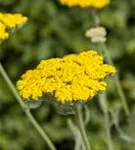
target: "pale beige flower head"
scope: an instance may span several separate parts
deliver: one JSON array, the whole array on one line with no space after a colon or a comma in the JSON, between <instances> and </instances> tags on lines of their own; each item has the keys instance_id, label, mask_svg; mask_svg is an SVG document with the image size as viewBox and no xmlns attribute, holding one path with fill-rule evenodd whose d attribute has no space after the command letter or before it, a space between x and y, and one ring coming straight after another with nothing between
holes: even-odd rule
<instances>
[{"instance_id":1,"label":"pale beige flower head","mask_svg":"<svg viewBox=\"0 0 135 150\"><path fill-rule=\"evenodd\" d=\"M93 43L99 43L107 41L106 40L106 35L107 33L105 28L103 27L94 27L96 28L91 28L86 31L85 35L88 39L89 37Z\"/></svg>"}]
</instances>

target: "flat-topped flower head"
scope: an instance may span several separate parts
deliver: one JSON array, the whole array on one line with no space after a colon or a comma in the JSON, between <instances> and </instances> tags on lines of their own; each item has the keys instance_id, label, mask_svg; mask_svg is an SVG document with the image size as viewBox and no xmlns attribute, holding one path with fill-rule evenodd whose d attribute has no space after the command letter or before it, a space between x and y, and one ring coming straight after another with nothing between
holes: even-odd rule
<instances>
[{"instance_id":1,"label":"flat-topped flower head","mask_svg":"<svg viewBox=\"0 0 135 150\"><path fill-rule=\"evenodd\" d=\"M110 0L59 0L62 4L67 5L70 7L74 6L87 7L101 8L109 4L110 2Z\"/></svg>"},{"instance_id":2,"label":"flat-topped flower head","mask_svg":"<svg viewBox=\"0 0 135 150\"><path fill-rule=\"evenodd\" d=\"M4 40L4 39L8 38L9 35L6 31L6 26L2 23L0 21L0 40Z\"/></svg>"},{"instance_id":3,"label":"flat-topped flower head","mask_svg":"<svg viewBox=\"0 0 135 150\"><path fill-rule=\"evenodd\" d=\"M12 30L16 28L20 27L27 22L28 19L26 19L28 18L20 14L16 14L4 13L0 13L0 41L1 41L9 37L8 29L11 29Z\"/></svg>"},{"instance_id":4,"label":"flat-topped flower head","mask_svg":"<svg viewBox=\"0 0 135 150\"><path fill-rule=\"evenodd\" d=\"M103 80L106 76L115 72L116 71L114 67L110 65L106 64L103 63L103 57L97 54L97 52L92 50L89 50L76 55L75 54L66 56L62 58L57 58L46 60L42 60L38 66L34 70L30 70L23 74L21 78L17 83L17 87L20 93L21 97L25 100L39 100L40 98L44 98L49 95L55 98L55 100L61 103L71 102L71 103L80 101L84 101L85 102L92 98L95 94L101 91L105 91L106 89L106 84Z\"/></svg>"},{"instance_id":5,"label":"flat-topped flower head","mask_svg":"<svg viewBox=\"0 0 135 150\"><path fill-rule=\"evenodd\" d=\"M16 14L4 13L0 13L0 22L2 22L6 27L11 28L11 29L19 26L22 25L27 22L27 17L25 17L21 14Z\"/></svg>"},{"instance_id":6,"label":"flat-topped flower head","mask_svg":"<svg viewBox=\"0 0 135 150\"><path fill-rule=\"evenodd\" d=\"M85 34L86 37L91 39L91 42L96 43L104 43L106 40L106 35L107 33L105 28L103 27L99 27L101 26L97 27L96 27L88 29Z\"/></svg>"}]
</instances>

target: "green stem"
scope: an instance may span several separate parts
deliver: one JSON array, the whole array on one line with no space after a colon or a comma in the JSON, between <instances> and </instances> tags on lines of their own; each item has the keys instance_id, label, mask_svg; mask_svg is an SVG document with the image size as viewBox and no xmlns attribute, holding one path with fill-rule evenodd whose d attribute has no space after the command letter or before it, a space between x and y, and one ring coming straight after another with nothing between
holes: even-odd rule
<instances>
[{"instance_id":1,"label":"green stem","mask_svg":"<svg viewBox=\"0 0 135 150\"><path fill-rule=\"evenodd\" d=\"M21 106L23 110L26 114L29 120L33 126L37 131L43 139L47 144L50 149L51 150L56 150L55 146L53 144L47 135L43 130L35 119L32 115L28 107L23 101L19 95L15 87L12 82L8 76L1 63L0 64L0 72L3 77L5 80L10 89L17 100Z\"/></svg>"},{"instance_id":2,"label":"green stem","mask_svg":"<svg viewBox=\"0 0 135 150\"><path fill-rule=\"evenodd\" d=\"M84 125L83 118L82 119L81 105L77 104L76 107L76 114L78 127L80 131L82 137L86 150L91 150L90 144L88 140Z\"/></svg>"},{"instance_id":3,"label":"green stem","mask_svg":"<svg viewBox=\"0 0 135 150\"><path fill-rule=\"evenodd\" d=\"M114 76L115 85L117 89L117 91L120 97L121 101L122 104L125 111L126 115L129 115L129 110L126 97L123 90L120 82L118 73L117 72ZM105 44L101 44L102 50L104 50L105 55L108 62L109 63L113 65L114 64L110 54L107 49Z\"/></svg>"},{"instance_id":4,"label":"green stem","mask_svg":"<svg viewBox=\"0 0 135 150\"><path fill-rule=\"evenodd\" d=\"M109 116L107 106L106 94L104 93L103 93L99 95L99 100L101 107L102 110L104 114L105 125L106 135L107 142L108 148L108 150L113 150L113 145L111 135L111 131L109 121Z\"/></svg>"},{"instance_id":5,"label":"green stem","mask_svg":"<svg viewBox=\"0 0 135 150\"><path fill-rule=\"evenodd\" d=\"M114 80L115 84L116 87L121 100L121 102L125 111L126 115L129 115L129 110L127 102L127 100L123 91L121 84L119 80L119 76L117 72L114 76ZM104 43L100 43L100 47L101 47L103 48L99 50L102 51L100 50L104 51L104 54L107 58L108 63L113 64L114 64L110 54L107 49L105 44ZM100 22L100 18L99 18L95 9L92 11L92 15L94 20L95 26L99 26Z\"/></svg>"}]
</instances>

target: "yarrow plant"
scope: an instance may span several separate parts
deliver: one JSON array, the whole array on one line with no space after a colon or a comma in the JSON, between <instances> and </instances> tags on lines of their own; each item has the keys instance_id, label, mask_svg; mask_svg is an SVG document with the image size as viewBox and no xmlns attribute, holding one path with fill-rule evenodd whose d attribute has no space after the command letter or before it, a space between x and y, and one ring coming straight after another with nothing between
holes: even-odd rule
<instances>
[{"instance_id":1,"label":"yarrow plant","mask_svg":"<svg viewBox=\"0 0 135 150\"><path fill-rule=\"evenodd\" d=\"M110 0L59 0L62 4L67 5L70 7L75 6L86 7L101 8L109 4L110 2Z\"/></svg>"},{"instance_id":2,"label":"yarrow plant","mask_svg":"<svg viewBox=\"0 0 135 150\"><path fill-rule=\"evenodd\" d=\"M98 0L93 1L93 0L79 1L61 0L59 0L64 2L61 4L66 4L71 7L72 6L79 6L83 8L85 7L90 7L89 6L95 8L96 9L90 9L93 19L94 19L95 27L93 27L86 31L85 36L90 39L92 43L97 44L99 52L106 57L106 62L110 64L114 64L110 54L107 48L106 47L105 43L107 40L107 36L106 38L107 33L105 28L100 26L100 20L97 14L97 9L100 8L101 8L110 3L110 1ZM105 93L101 93L103 94L99 94L99 100L101 108L104 114L105 124L106 128L107 142L108 150L113 150L113 144L111 135L111 131L109 113L107 103L107 97ZM125 94L123 90L120 82L118 73L116 73L113 79L114 79L114 83L118 92L119 98L120 96L121 102L122 104L126 115L129 115L129 110ZM88 2L90 5L90 1L92 5L90 6L91 5L88 6ZM87 1L87 5L85 2ZM98 4L100 5L95 5Z\"/></svg>"},{"instance_id":3,"label":"yarrow plant","mask_svg":"<svg viewBox=\"0 0 135 150\"><path fill-rule=\"evenodd\" d=\"M23 74L21 78L17 83L17 88L18 88L23 99L28 100L38 100L42 97L46 97L47 95L54 96L57 101L61 103L83 101L87 101L93 97L97 92L104 91L106 90L106 84L103 80L106 76L116 71L114 67L110 65L104 64L103 63L103 57L97 54L97 52L92 50L88 50L77 55L74 54L66 56L62 58L57 58L46 60L42 60L38 66L34 70L30 70Z\"/></svg>"},{"instance_id":4,"label":"yarrow plant","mask_svg":"<svg viewBox=\"0 0 135 150\"><path fill-rule=\"evenodd\" d=\"M85 36L90 39L92 43L97 44L100 54L104 55L106 59L106 62L110 64L114 64L110 54L105 45L105 43L107 39L106 35L107 35L106 29L103 27L99 26L100 22L100 20L98 16L97 15L97 10L109 4L110 4L110 0L72 0L58 0L62 3L61 4L67 5L70 7L75 6L79 6L84 9L85 8L89 9L91 12L93 19L94 19L95 27L91 28L90 29L86 31ZM111 134L110 118L107 104L106 93L103 93L98 95L99 97L100 106L104 114L104 117L106 129L107 142L108 150L113 150L113 144ZM122 102L122 104L126 114L128 115L129 114L129 110L124 92L123 93L122 87L119 80L118 75L117 73L114 77L114 82L116 86L117 90ZM87 145L87 144L88 143L84 144ZM89 147L88 149L90 149ZM80 129L81 131L81 128Z\"/></svg>"},{"instance_id":5,"label":"yarrow plant","mask_svg":"<svg viewBox=\"0 0 135 150\"><path fill-rule=\"evenodd\" d=\"M88 50L76 55L74 54L66 56L62 58L55 58L47 60L42 60L38 66L34 70L30 70L23 74L21 78L17 83L17 87L22 98L25 100L38 102L38 100L43 99L49 99L47 98L54 100L59 103L65 105L69 103L76 107L75 108L75 112L78 123L77 123L81 133L83 141L82 143L84 143L86 150L91 150L90 144L87 138L82 117L81 114L81 106L82 102L85 102L91 99L95 95L101 91L105 91L106 89L106 83L102 80L108 75L116 72L116 70L113 66L106 64L103 63L103 57L97 54L97 52L93 50ZM76 105L76 102L80 102L78 103Z\"/></svg>"},{"instance_id":6,"label":"yarrow plant","mask_svg":"<svg viewBox=\"0 0 135 150\"><path fill-rule=\"evenodd\" d=\"M87 50L78 54L74 54L68 55L62 58L54 58L46 60L42 60L39 64L35 69L26 71L21 77L21 79L17 82L17 86L18 92L6 73L3 67L0 62L0 72L3 77L9 86L11 90L22 107L24 111L35 128L46 142L51 150L56 150L56 148L43 130L33 117L30 112L30 105L27 105L26 101L29 102L40 102L40 100L49 100L53 102L55 101L63 106L70 104L74 107L75 111L75 115L77 122L79 133L82 137L80 142L86 150L91 150L90 143L87 137L85 129L84 121L82 117L82 113L81 109L83 104L88 101L92 99L95 95L100 93L106 91L107 85L105 78L110 75L116 72L114 65L105 64L102 56L101 56L94 50ZM12 32L26 23L28 19L24 16L20 14L0 13L0 42L8 38L11 30ZM96 8L91 10L99 9L109 4L111 0L59 0L61 4L67 5L68 7L77 6L84 8ZM106 31L104 27L98 27L96 23L96 28L91 28L85 33L86 37L90 38L93 43L102 44L106 41ZM110 128L109 116L105 97L101 101L104 114L105 118L105 126L106 126L108 150L113 150L111 139ZM120 85L117 80L117 85L120 86Z\"/></svg>"}]
</instances>

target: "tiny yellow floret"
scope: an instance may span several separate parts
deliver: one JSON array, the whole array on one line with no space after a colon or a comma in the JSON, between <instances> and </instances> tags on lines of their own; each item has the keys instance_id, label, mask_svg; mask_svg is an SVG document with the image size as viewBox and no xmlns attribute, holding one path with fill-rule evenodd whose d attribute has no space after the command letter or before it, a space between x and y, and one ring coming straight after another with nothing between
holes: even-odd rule
<instances>
[{"instance_id":1,"label":"tiny yellow floret","mask_svg":"<svg viewBox=\"0 0 135 150\"><path fill-rule=\"evenodd\" d=\"M103 64L103 57L97 54L97 52L93 50L89 50L76 55L74 54L66 56L62 58L57 58L46 60L42 60L36 69L27 71L26 73L22 75L21 79L17 82L17 87L23 99L30 100L37 100L44 97L49 95L54 97L57 101L62 103L71 102L82 101L86 101L90 99L97 93L101 91L105 91L106 89L106 84L103 80L106 76L115 72L116 72L116 68L112 66L107 64Z\"/></svg>"},{"instance_id":2,"label":"tiny yellow floret","mask_svg":"<svg viewBox=\"0 0 135 150\"><path fill-rule=\"evenodd\" d=\"M59 0L62 4L67 5L70 7L74 6L87 7L101 8L104 7L104 6L109 4L110 2L110 0Z\"/></svg>"}]
</instances>

